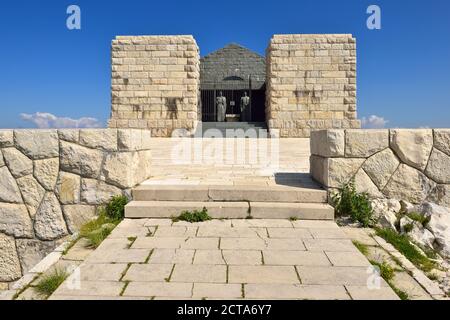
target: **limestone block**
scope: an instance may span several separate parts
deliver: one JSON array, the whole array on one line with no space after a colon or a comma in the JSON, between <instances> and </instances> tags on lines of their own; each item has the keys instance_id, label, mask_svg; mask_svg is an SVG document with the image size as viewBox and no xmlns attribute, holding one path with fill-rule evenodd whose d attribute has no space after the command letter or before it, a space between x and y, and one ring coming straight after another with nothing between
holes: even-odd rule
<instances>
[{"instance_id":1,"label":"limestone block","mask_svg":"<svg viewBox=\"0 0 450 320\"><path fill-rule=\"evenodd\" d=\"M45 189L49 191L53 191L57 180L59 169L59 158L50 158L52 159L36 160L34 162L34 176Z\"/></svg>"},{"instance_id":2,"label":"limestone block","mask_svg":"<svg viewBox=\"0 0 450 320\"><path fill-rule=\"evenodd\" d=\"M143 130L127 129L118 129L118 147L119 151L131 151L140 150L142 147L142 139L143 133L142 135Z\"/></svg>"},{"instance_id":3,"label":"limestone block","mask_svg":"<svg viewBox=\"0 0 450 320\"><path fill-rule=\"evenodd\" d=\"M14 238L0 233L0 282L7 281L13 281L21 277L21 269L19 259L17 255L15 242Z\"/></svg>"},{"instance_id":4,"label":"limestone block","mask_svg":"<svg viewBox=\"0 0 450 320\"><path fill-rule=\"evenodd\" d=\"M345 130L345 157L369 157L376 153L385 149L389 147L389 130L364 130L359 129L355 130Z\"/></svg>"},{"instance_id":5,"label":"limestone block","mask_svg":"<svg viewBox=\"0 0 450 320\"><path fill-rule=\"evenodd\" d=\"M438 204L445 207L449 207L450 209L450 185L437 185L435 189L432 191L427 200Z\"/></svg>"},{"instance_id":6,"label":"limestone block","mask_svg":"<svg viewBox=\"0 0 450 320\"><path fill-rule=\"evenodd\" d=\"M89 221L94 219L96 215L96 211L95 206L83 205L63 205L63 211L64 215L69 231L72 233L79 231L82 226Z\"/></svg>"},{"instance_id":7,"label":"limestone block","mask_svg":"<svg viewBox=\"0 0 450 320\"><path fill-rule=\"evenodd\" d=\"M0 147L2 148L7 147L11 147L14 145L13 130L0 130Z\"/></svg>"},{"instance_id":8,"label":"limestone block","mask_svg":"<svg viewBox=\"0 0 450 320\"><path fill-rule=\"evenodd\" d=\"M32 173L33 169L33 162L21 152L14 148L4 148L3 151L4 159L12 175L16 178L18 178Z\"/></svg>"},{"instance_id":9,"label":"limestone block","mask_svg":"<svg viewBox=\"0 0 450 320\"><path fill-rule=\"evenodd\" d=\"M390 145L402 162L422 171L425 170L426 165L433 146L433 135L432 130L424 129L392 129L390 132Z\"/></svg>"},{"instance_id":10,"label":"limestone block","mask_svg":"<svg viewBox=\"0 0 450 320\"><path fill-rule=\"evenodd\" d=\"M133 163L132 173L133 175L133 186L134 186L144 181L150 177L151 165L151 156L152 154L150 150L143 150L145 151L141 151L137 152L137 157L138 159L136 163Z\"/></svg>"},{"instance_id":11,"label":"limestone block","mask_svg":"<svg viewBox=\"0 0 450 320\"><path fill-rule=\"evenodd\" d=\"M59 129L58 132L59 139L63 140L68 142L79 143L79 134L80 130L78 129Z\"/></svg>"},{"instance_id":12,"label":"limestone block","mask_svg":"<svg viewBox=\"0 0 450 320\"><path fill-rule=\"evenodd\" d=\"M27 211L25 205L0 203L0 232L2 232L15 237L31 238L33 236L33 232L32 223Z\"/></svg>"},{"instance_id":13,"label":"limestone block","mask_svg":"<svg viewBox=\"0 0 450 320\"><path fill-rule=\"evenodd\" d=\"M80 176L71 173L60 171L59 176L56 188L56 194L61 204L75 204L80 202L81 179Z\"/></svg>"},{"instance_id":14,"label":"limestone block","mask_svg":"<svg viewBox=\"0 0 450 320\"><path fill-rule=\"evenodd\" d=\"M429 179L421 172L405 164L401 164L384 189L383 192L387 197L407 201L415 204L420 203L427 198L428 194L433 190L436 185L433 181Z\"/></svg>"},{"instance_id":15,"label":"limestone block","mask_svg":"<svg viewBox=\"0 0 450 320\"><path fill-rule=\"evenodd\" d=\"M30 216L34 217L39 206L45 194L45 190L32 175L30 175L17 179L17 183L22 194L24 201L27 206Z\"/></svg>"},{"instance_id":16,"label":"limestone block","mask_svg":"<svg viewBox=\"0 0 450 320\"><path fill-rule=\"evenodd\" d=\"M435 129L434 132L434 147L445 153L450 156L450 129Z\"/></svg>"},{"instance_id":17,"label":"limestone block","mask_svg":"<svg viewBox=\"0 0 450 320\"><path fill-rule=\"evenodd\" d=\"M450 184L450 156L442 152L435 148L433 148L425 173L432 179L436 182L444 184Z\"/></svg>"},{"instance_id":18,"label":"limestone block","mask_svg":"<svg viewBox=\"0 0 450 320\"><path fill-rule=\"evenodd\" d=\"M88 177L92 178L96 178L99 176L102 162L103 160L103 151L91 149L71 143L61 141L61 146L60 165L62 170Z\"/></svg>"},{"instance_id":19,"label":"limestone block","mask_svg":"<svg viewBox=\"0 0 450 320\"><path fill-rule=\"evenodd\" d=\"M380 190L384 188L387 183L392 175L398 167L400 163L397 158L394 154L391 149L387 149L374 155L365 161L363 165L364 170Z\"/></svg>"},{"instance_id":20,"label":"limestone block","mask_svg":"<svg viewBox=\"0 0 450 320\"><path fill-rule=\"evenodd\" d=\"M0 167L0 201L4 202L13 203L22 203L22 198L19 189L15 180L11 174L6 166Z\"/></svg>"},{"instance_id":21,"label":"limestone block","mask_svg":"<svg viewBox=\"0 0 450 320\"><path fill-rule=\"evenodd\" d=\"M117 130L113 129L82 129L79 134L80 144L92 148L97 149L101 149L107 151L117 151Z\"/></svg>"},{"instance_id":22,"label":"limestone block","mask_svg":"<svg viewBox=\"0 0 450 320\"><path fill-rule=\"evenodd\" d=\"M14 136L16 147L29 157L33 159L42 159L49 158L58 157L59 153L58 136L56 130L14 130Z\"/></svg>"},{"instance_id":23,"label":"limestone block","mask_svg":"<svg viewBox=\"0 0 450 320\"><path fill-rule=\"evenodd\" d=\"M21 266L24 273L28 272L30 270L50 253L56 246L55 241L43 241L36 239L16 239L17 250Z\"/></svg>"},{"instance_id":24,"label":"limestone block","mask_svg":"<svg viewBox=\"0 0 450 320\"><path fill-rule=\"evenodd\" d=\"M134 186L133 175L132 169L135 165L138 160L137 152L117 152L106 155L105 162L103 168L103 174L107 183L115 185L122 188L129 188Z\"/></svg>"},{"instance_id":25,"label":"limestone block","mask_svg":"<svg viewBox=\"0 0 450 320\"><path fill-rule=\"evenodd\" d=\"M343 157L345 148L345 130L333 130L331 129L329 130L312 131L311 134L310 144L311 148L311 154L320 156L325 157Z\"/></svg>"},{"instance_id":26,"label":"limestone block","mask_svg":"<svg viewBox=\"0 0 450 320\"><path fill-rule=\"evenodd\" d=\"M366 193L368 194L370 198L384 198L383 194L382 194L374 183L366 173L363 169L359 169L355 176L355 183L356 191L360 193Z\"/></svg>"},{"instance_id":27,"label":"limestone block","mask_svg":"<svg viewBox=\"0 0 450 320\"><path fill-rule=\"evenodd\" d=\"M344 158L324 158L318 161L322 163L317 164L313 163L316 159L311 161L311 167L314 167L313 173L313 177L327 187L336 188L340 188L351 180L359 169L364 161L364 159Z\"/></svg>"},{"instance_id":28,"label":"limestone block","mask_svg":"<svg viewBox=\"0 0 450 320\"><path fill-rule=\"evenodd\" d=\"M60 238L68 234L65 222L63 216L61 208L57 198L54 193L48 192L44 197L43 201L36 214L35 219L35 223L34 227L37 237L43 240L51 240Z\"/></svg>"},{"instance_id":29,"label":"limestone block","mask_svg":"<svg viewBox=\"0 0 450 320\"><path fill-rule=\"evenodd\" d=\"M5 165L5 164L2 151L0 148L0 167L6 166Z\"/></svg>"},{"instance_id":30,"label":"limestone block","mask_svg":"<svg viewBox=\"0 0 450 320\"><path fill-rule=\"evenodd\" d=\"M109 185L102 181L98 181L94 179L85 179L83 178L81 182L81 202L88 204L97 205L107 203L113 196L122 194L122 190L114 186Z\"/></svg>"}]
</instances>

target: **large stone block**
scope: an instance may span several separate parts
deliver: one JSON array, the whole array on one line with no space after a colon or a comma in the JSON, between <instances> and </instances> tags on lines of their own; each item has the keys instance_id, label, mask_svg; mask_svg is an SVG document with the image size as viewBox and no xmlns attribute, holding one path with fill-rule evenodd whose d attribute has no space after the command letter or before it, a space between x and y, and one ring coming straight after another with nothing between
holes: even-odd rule
<instances>
[{"instance_id":1,"label":"large stone block","mask_svg":"<svg viewBox=\"0 0 450 320\"><path fill-rule=\"evenodd\" d=\"M119 129L117 130L118 134L118 147L119 151L134 151L141 150L143 146L142 137L143 139L143 130L129 129Z\"/></svg>"},{"instance_id":2,"label":"large stone block","mask_svg":"<svg viewBox=\"0 0 450 320\"><path fill-rule=\"evenodd\" d=\"M82 129L79 133L79 140L81 145L92 148L97 149L101 149L107 151L117 151L117 130L113 129Z\"/></svg>"},{"instance_id":3,"label":"large stone block","mask_svg":"<svg viewBox=\"0 0 450 320\"><path fill-rule=\"evenodd\" d=\"M360 193L366 193L368 194L370 198L384 198L383 194L382 194L374 183L366 173L363 169L359 169L355 176L355 183L356 191Z\"/></svg>"},{"instance_id":4,"label":"large stone block","mask_svg":"<svg viewBox=\"0 0 450 320\"><path fill-rule=\"evenodd\" d=\"M425 173L432 179L436 182L443 184L450 184L450 156L442 152L435 148L433 148Z\"/></svg>"},{"instance_id":5,"label":"large stone block","mask_svg":"<svg viewBox=\"0 0 450 320\"><path fill-rule=\"evenodd\" d=\"M345 130L334 130L330 129L330 130L311 131L311 137L310 141L311 153L312 155L316 155L324 157L343 157L345 149Z\"/></svg>"},{"instance_id":6,"label":"large stone block","mask_svg":"<svg viewBox=\"0 0 450 320\"><path fill-rule=\"evenodd\" d=\"M427 200L430 201L434 202L442 206L450 208L450 185L438 185L430 194Z\"/></svg>"},{"instance_id":7,"label":"large stone block","mask_svg":"<svg viewBox=\"0 0 450 320\"><path fill-rule=\"evenodd\" d=\"M17 183L19 187L23 197L24 201L27 206L30 216L34 217L39 206L45 194L45 190L32 175L29 175L24 177L17 179Z\"/></svg>"},{"instance_id":8,"label":"large stone block","mask_svg":"<svg viewBox=\"0 0 450 320\"><path fill-rule=\"evenodd\" d=\"M380 190L384 188L392 175L398 167L400 163L395 155L390 148L380 152L367 159L363 165L363 169L369 176L377 186Z\"/></svg>"},{"instance_id":9,"label":"large stone block","mask_svg":"<svg viewBox=\"0 0 450 320\"><path fill-rule=\"evenodd\" d=\"M445 153L450 156L450 129L435 129L434 132L434 147Z\"/></svg>"},{"instance_id":10,"label":"large stone block","mask_svg":"<svg viewBox=\"0 0 450 320\"><path fill-rule=\"evenodd\" d=\"M29 157L33 159L40 159L58 157L59 153L58 135L56 130L14 130L14 136L16 147Z\"/></svg>"},{"instance_id":11,"label":"large stone block","mask_svg":"<svg viewBox=\"0 0 450 320\"><path fill-rule=\"evenodd\" d=\"M60 238L68 234L65 221L64 220L61 208L57 198L53 193L49 192L45 196L38 210L35 217L35 224L34 226L35 232L38 238L44 240L51 240Z\"/></svg>"},{"instance_id":12,"label":"large stone block","mask_svg":"<svg viewBox=\"0 0 450 320\"><path fill-rule=\"evenodd\" d=\"M12 175L16 178L18 178L32 173L33 169L33 162L26 156L15 148L4 148L3 151L4 159Z\"/></svg>"},{"instance_id":13,"label":"large stone block","mask_svg":"<svg viewBox=\"0 0 450 320\"><path fill-rule=\"evenodd\" d=\"M36 160L34 162L34 176L45 189L49 191L53 191L58 177L59 167L59 158L50 158L52 159Z\"/></svg>"},{"instance_id":14,"label":"large stone block","mask_svg":"<svg viewBox=\"0 0 450 320\"><path fill-rule=\"evenodd\" d=\"M82 226L89 221L95 218L96 214L96 210L95 206L83 205L63 205L63 211L64 215L69 231L72 233L79 231Z\"/></svg>"},{"instance_id":15,"label":"large stone block","mask_svg":"<svg viewBox=\"0 0 450 320\"><path fill-rule=\"evenodd\" d=\"M61 145L60 164L62 170L81 175L87 177L92 178L96 178L99 176L103 159L103 151L88 148L71 143L61 141Z\"/></svg>"},{"instance_id":16,"label":"large stone block","mask_svg":"<svg viewBox=\"0 0 450 320\"><path fill-rule=\"evenodd\" d=\"M434 189L436 185L433 181L429 179L421 172L405 164L401 164L384 189L383 192L387 197L407 201L413 203L420 203L427 198L428 194Z\"/></svg>"},{"instance_id":17,"label":"large stone block","mask_svg":"<svg viewBox=\"0 0 450 320\"><path fill-rule=\"evenodd\" d=\"M340 188L351 180L355 175L360 168L364 161L364 159L345 158L324 158L312 156L310 162L313 178L322 184L327 187L336 188Z\"/></svg>"},{"instance_id":18,"label":"large stone block","mask_svg":"<svg viewBox=\"0 0 450 320\"><path fill-rule=\"evenodd\" d=\"M17 255L16 247L14 238L8 236L0 233L0 282L7 281L13 281L21 277L21 269L19 259Z\"/></svg>"},{"instance_id":19,"label":"large stone block","mask_svg":"<svg viewBox=\"0 0 450 320\"><path fill-rule=\"evenodd\" d=\"M432 130L424 129L392 129L390 132L390 145L402 162L422 171L425 170L433 145L433 134Z\"/></svg>"},{"instance_id":20,"label":"large stone block","mask_svg":"<svg viewBox=\"0 0 450 320\"><path fill-rule=\"evenodd\" d=\"M11 147L14 145L13 130L0 130L0 148Z\"/></svg>"},{"instance_id":21,"label":"large stone block","mask_svg":"<svg viewBox=\"0 0 450 320\"><path fill-rule=\"evenodd\" d=\"M58 135L60 139L68 142L79 143L79 135L80 129L59 129L58 131Z\"/></svg>"},{"instance_id":22,"label":"large stone block","mask_svg":"<svg viewBox=\"0 0 450 320\"><path fill-rule=\"evenodd\" d=\"M131 171L138 159L137 152L117 152L106 155L105 162L103 168L103 174L107 183L115 185L121 188L129 188L134 186L134 172Z\"/></svg>"},{"instance_id":23,"label":"large stone block","mask_svg":"<svg viewBox=\"0 0 450 320\"><path fill-rule=\"evenodd\" d=\"M57 185L55 190L61 204L74 204L79 203L80 200L81 180L80 176L70 173L61 171L58 180Z\"/></svg>"},{"instance_id":24,"label":"large stone block","mask_svg":"<svg viewBox=\"0 0 450 320\"><path fill-rule=\"evenodd\" d=\"M122 190L114 186L105 183L105 182L92 179L82 179L81 184L81 201L86 204L97 205L104 204L108 202L113 196L122 194Z\"/></svg>"},{"instance_id":25,"label":"large stone block","mask_svg":"<svg viewBox=\"0 0 450 320\"><path fill-rule=\"evenodd\" d=\"M372 156L372 155L389 147L389 130L364 130L359 129L355 130L345 130L345 157L352 157L356 158L361 157L366 158Z\"/></svg>"},{"instance_id":26,"label":"large stone block","mask_svg":"<svg viewBox=\"0 0 450 320\"><path fill-rule=\"evenodd\" d=\"M31 220L26 209L25 205L0 203L0 232L2 232L15 237L28 238L33 237L33 229Z\"/></svg>"},{"instance_id":27,"label":"large stone block","mask_svg":"<svg viewBox=\"0 0 450 320\"><path fill-rule=\"evenodd\" d=\"M30 270L50 253L53 251L57 244L53 241L43 241L35 239L16 239L16 243L17 251L22 269L24 273L28 272Z\"/></svg>"},{"instance_id":28,"label":"large stone block","mask_svg":"<svg viewBox=\"0 0 450 320\"><path fill-rule=\"evenodd\" d=\"M0 167L0 201L4 202L13 203L22 203L22 198L19 189L15 180L11 174L6 166Z\"/></svg>"}]
</instances>

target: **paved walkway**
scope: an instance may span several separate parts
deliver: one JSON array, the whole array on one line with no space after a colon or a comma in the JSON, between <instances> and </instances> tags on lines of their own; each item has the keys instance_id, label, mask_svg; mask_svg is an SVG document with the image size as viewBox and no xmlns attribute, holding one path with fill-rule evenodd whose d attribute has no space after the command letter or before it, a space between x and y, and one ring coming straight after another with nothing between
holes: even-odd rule
<instances>
[{"instance_id":1,"label":"paved walkway","mask_svg":"<svg viewBox=\"0 0 450 320\"><path fill-rule=\"evenodd\" d=\"M102 244L81 264L79 272L74 272L49 299L339 299L398 299L386 282L376 276L365 257L358 251L344 233L333 221L255 220L216 220L194 224L154 219L124 220Z\"/></svg>"}]
</instances>

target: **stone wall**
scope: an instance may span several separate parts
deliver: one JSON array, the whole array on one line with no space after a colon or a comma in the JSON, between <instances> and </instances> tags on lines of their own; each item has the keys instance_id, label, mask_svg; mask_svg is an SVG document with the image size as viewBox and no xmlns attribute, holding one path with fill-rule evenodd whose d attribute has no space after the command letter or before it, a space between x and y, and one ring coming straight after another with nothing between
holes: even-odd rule
<instances>
[{"instance_id":1,"label":"stone wall","mask_svg":"<svg viewBox=\"0 0 450 320\"><path fill-rule=\"evenodd\" d=\"M313 131L311 135L311 149L310 168L313 178L329 189L339 188L354 178L358 192L366 192L373 198L387 198L408 201L415 204L430 201L450 208L450 129L384 129L382 130L329 130Z\"/></svg>"},{"instance_id":2,"label":"stone wall","mask_svg":"<svg viewBox=\"0 0 450 320\"><path fill-rule=\"evenodd\" d=\"M99 206L109 201L112 196L121 194L130 195L130 189L148 178L151 154L149 149L150 131L146 130L118 129L66 129L62 130L0 130L0 282L9 282L17 279L39 261L68 235L76 231L80 225L95 216Z\"/></svg>"},{"instance_id":3,"label":"stone wall","mask_svg":"<svg viewBox=\"0 0 450 320\"><path fill-rule=\"evenodd\" d=\"M186 129L191 132L195 130L197 123L201 118L199 107L199 50L195 40L192 36L118 36L112 43L112 109L109 127L114 128L131 128L150 129L153 137L169 137L174 129Z\"/></svg>"},{"instance_id":4,"label":"stone wall","mask_svg":"<svg viewBox=\"0 0 450 320\"><path fill-rule=\"evenodd\" d=\"M278 129L280 137L309 137L312 129L345 128L360 128L360 123L357 119L356 108L356 40L350 35L321 34L308 35L297 34L293 35L273 35L266 53L267 69L266 113L268 125L271 130Z\"/></svg>"}]
</instances>

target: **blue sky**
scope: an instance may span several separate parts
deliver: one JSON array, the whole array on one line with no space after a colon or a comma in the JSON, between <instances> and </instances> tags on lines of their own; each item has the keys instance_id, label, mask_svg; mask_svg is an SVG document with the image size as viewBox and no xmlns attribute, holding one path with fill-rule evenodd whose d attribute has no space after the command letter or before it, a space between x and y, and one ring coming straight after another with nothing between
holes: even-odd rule
<instances>
[{"instance_id":1,"label":"blue sky","mask_svg":"<svg viewBox=\"0 0 450 320\"><path fill-rule=\"evenodd\" d=\"M105 123L109 116L110 102L110 42L115 35L168 34L194 34L203 55L220 48L230 42L236 42L263 54L272 34L279 33L353 33L358 41L358 112L360 118L376 115L389 121L387 127L450 127L450 0L383 1L347 0L337 1L325 0L219 1L147 1L134 0L122 1L30 1L2 1L0 13L0 128L33 126L32 122L21 120L20 113L47 112L59 117L81 118L94 117ZM382 12L382 30L369 30L366 26L366 8L372 4L380 5ZM81 30L71 31L66 28L66 9L72 3L81 7Z\"/></svg>"}]
</instances>

